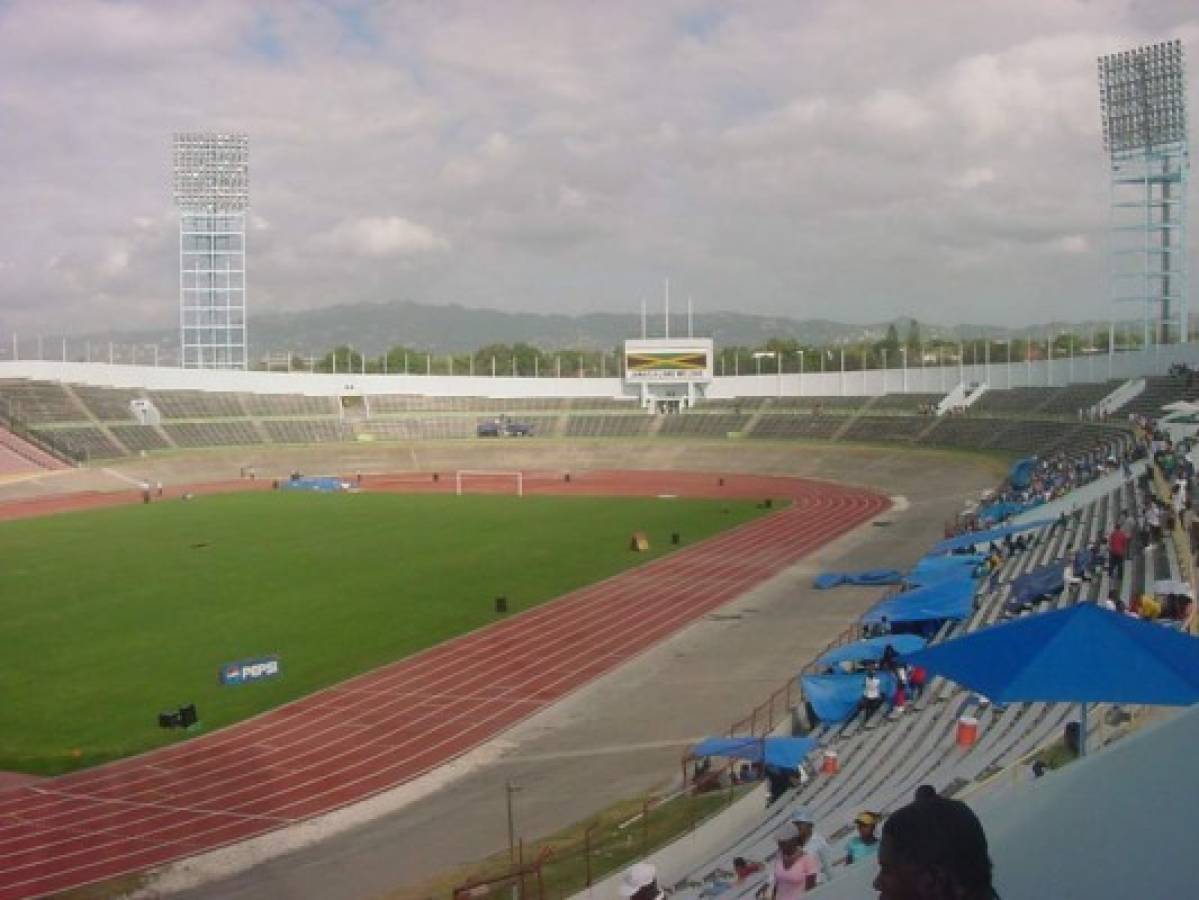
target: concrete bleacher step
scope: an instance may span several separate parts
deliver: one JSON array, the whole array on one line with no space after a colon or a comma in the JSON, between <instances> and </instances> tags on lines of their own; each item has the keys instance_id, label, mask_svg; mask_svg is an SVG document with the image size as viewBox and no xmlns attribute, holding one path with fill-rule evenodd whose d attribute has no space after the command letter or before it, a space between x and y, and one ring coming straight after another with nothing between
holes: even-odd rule
<instances>
[{"instance_id":1,"label":"concrete bleacher step","mask_svg":"<svg viewBox=\"0 0 1199 900\"><path fill-rule=\"evenodd\" d=\"M18 436L6 428L0 427L0 444L18 458L26 461L35 470L44 470L51 471L69 468L69 464L40 447Z\"/></svg>"}]
</instances>

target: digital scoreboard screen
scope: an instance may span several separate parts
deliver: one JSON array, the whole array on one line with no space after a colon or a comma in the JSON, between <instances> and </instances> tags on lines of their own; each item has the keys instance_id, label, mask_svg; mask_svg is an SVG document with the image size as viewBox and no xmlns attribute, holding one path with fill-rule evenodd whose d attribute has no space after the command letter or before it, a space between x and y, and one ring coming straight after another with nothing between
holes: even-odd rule
<instances>
[{"instance_id":1,"label":"digital scoreboard screen","mask_svg":"<svg viewBox=\"0 0 1199 900\"><path fill-rule=\"evenodd\" d=\"M711 350L704 348L678 348L649 349L626 347L625 364L625 378L633 380L668 381L711 380Z\"/></svg>"}]
</instances>

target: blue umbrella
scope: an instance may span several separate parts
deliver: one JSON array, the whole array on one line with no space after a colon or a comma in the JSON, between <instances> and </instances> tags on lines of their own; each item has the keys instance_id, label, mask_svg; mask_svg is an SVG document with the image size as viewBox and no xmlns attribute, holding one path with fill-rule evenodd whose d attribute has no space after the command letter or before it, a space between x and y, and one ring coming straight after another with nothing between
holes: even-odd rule
<instances>
[{"instance_id":1,"label":"blue umbrella","mask_svg":"<svg viewBox=\"0 0 1199 900\"><path fill-rule=\"evenodd\" d=\"M1159 625L1100 608L1092 603L1080 603L1064 609L1026 617L991 627L911 654L906 661L964 685L999 702L1098 702L1185 706L1199 702L1199 639Z\"/></svg>"}]
</instances>

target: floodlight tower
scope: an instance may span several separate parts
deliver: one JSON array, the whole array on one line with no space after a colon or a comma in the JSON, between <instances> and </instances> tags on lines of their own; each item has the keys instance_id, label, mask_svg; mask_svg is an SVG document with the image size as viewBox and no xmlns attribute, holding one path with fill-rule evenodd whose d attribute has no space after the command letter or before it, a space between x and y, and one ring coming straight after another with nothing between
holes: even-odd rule
<instances>
[{"instance_id":1,"label":"floodlight tower","mask_svg":"<svg viewBox=\"0 0 1199 900\"><path fill-rule=\"evenodd\" d=\"M248 138L245 134L176 133L173 142L174 199L179 212L181 365L186 368L246 369L246 310L245 219L248 206Z\"/></svg>"},{"instance_id":2,"label":"floodlight tower","mask_svg":"<svg viewBox=\"0 0 1199 900\"><path fill-rule=\"evenodd\" d=\"M1184 54L1181 41L1175 40L1103 56L1097 60L1104 146L1110 157L1109 291L1113 303L1139 303L1142 309L1145 346L1149 345L1152 333L1159 343L1188 341L1187 186L1189 171Z\"/></svg>"}]
</instances>

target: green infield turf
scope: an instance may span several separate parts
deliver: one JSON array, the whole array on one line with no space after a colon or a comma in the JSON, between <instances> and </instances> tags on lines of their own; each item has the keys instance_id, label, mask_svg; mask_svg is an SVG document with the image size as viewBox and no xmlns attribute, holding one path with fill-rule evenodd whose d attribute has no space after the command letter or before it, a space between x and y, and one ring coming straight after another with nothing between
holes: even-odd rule
<instances>
[{"instance_id":1,"label":"green infield turf","mask_svg":"<svg viewBox=\"0 0 1199 900\"><path fill-rule=\"evenodd\" d=\"M0 770L56 774L180 740L183 733L158 728L156 712L195 702L205 731L228 724L495 620L494 597L504 594L513 613L671 551L670 534L678 530L687 545L760 514L752 502L620 498L247 493L204 497L0 523L0 562L4 598L0 632ZM233 687L217 684L221 664L266 654L281 655L282 677ZM630 553L628 539L638 529L650 537L650 553Z\"/></svg>"}]
</instances>

